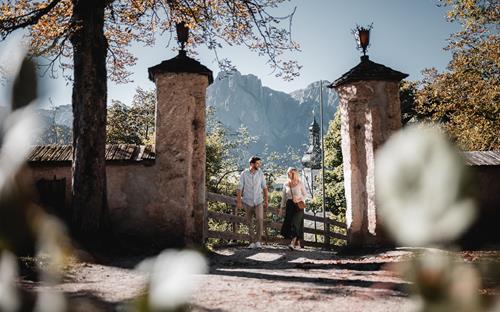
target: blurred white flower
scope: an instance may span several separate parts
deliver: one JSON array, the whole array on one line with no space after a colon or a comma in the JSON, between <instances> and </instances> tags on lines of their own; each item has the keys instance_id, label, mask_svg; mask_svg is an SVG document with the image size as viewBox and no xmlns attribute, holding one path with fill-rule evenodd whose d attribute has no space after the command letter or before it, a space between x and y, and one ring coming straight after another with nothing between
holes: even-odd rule
<instances>
[{"instance_id":1,"label":"blurred white flower","mask_svg":"<svg viewBox=\"0 0 500 312\"><path fill-rule=\"evenodd\" d=\"M29 48L29 43L22 40L26 31L22 30L19 32L17 32L10 36L4 41L3 45L3 49L0 49L0 57L1 71L4 76L4 79L8 79L10 77L14 77L18 72L21 64L26 55Z\"/></svg>"},{"instance_id":2,"label":"blurred white flower","mask_svg":"<svg viewBox=\"0 0 500 312\"><path fill-rule=\"evenodd\" d=\"M38 219L37 226L38 235L37 239L37 256L49 255L49 265L48 269L51 274L58 274L68 262L70 257L71 247L66 228L63 223L56 218L48 214L44 214Z\"/></svg>"},{"instance_id":3,"label":"blurred white flower","mask_svg":"<svg viewBox=\"0 0 500 312\"><path fill-rule=\"evenodd\" d=\"M409 263L405 264L406 278L413 282L419 296L418 301L420 306L418 310L427 312L454 311L454 312L483 311L479 294L479 290L481 287L481 281L479 273L472 265L464 263L461 259L449 253L436 250L426 250Z\"/></svg>"},{"instance_id":4,"label":"blurred white flower","mask_svg":"<svg viewBox=\"0 0 500 312\"><path fill-rule=\"evenodd\" d=\"M491 310L491 312L500 312L500 296L497 295L497 297L496 301L493 306Z\"/></svg>"},{"instance_id":5,"label":"blurred white flower","mask_svg":"<svg viewBox=\"0 0 500 312\"><path fill-rule=\"evenodd\" d=\"M20 301L16 287L17 280L18 274L16 257L11 253L5 250L0 252L0 311L8 312L13 311L17 311L20 306Z\"/></svg>"},{"instance_id":6,"label":"blurred white flower","mask_svg":"<svg viewBox=\"0 0 500 312\"><path fill-rule=\"evenodd\" d=\"M38 296L35 306L34 311L37 312L62 312L67 311L67 304L66 300L64 296L61 292L55 291L42 291Z\"/></svg>"},{"instance_id":7,"label":"blurred white flower","mask_svg":"<svg viewBox=\"0 0 500 312\"><path fill-rule=\"evenodd\" d=\"M460 263L455 266L453 272L451 286L449 290L451 299L457 305L461 307L462 311L479 311L480 303L479 291L481 287L481 277L478 271L470 264Z\"/></svg>"},{"instance_id":8,"label":"blurred white flower","mask_svg":"<svg viewBox=\"0 0 500 312\"><path fill-rule=\"evenodd\" d=\"M205 258L199 253L194 251L186 250L180 251L168 250L163 252L155 258L146 260L139 264L138 270L149 273L150 277L149 282L149 295L148 299L149 305L153 310L172 309L186 303L196 287L194 275L206 273L208 267Z\"/></svg>"},{"instance_id":9,"label":"blurred white flower","mask_svg":"<svg viewBox=\"0 0 500 312\"><path fill-rule=\"evenodd\" d=\"M459 154L447 139L438 129L424 125L407 127L393 135L376 154L375 172L377 201L381 218L393 236L400 244L408 246L421 246L439 242L443 243L453 240L467 228L473 220L476 212L474 202L469 198L463 198L461 194L465 170L465 166Z\"/></svg>"},{"instance_id":10,"label":"blurred white flower","mask_svg":"<svg viewBox=\"0 0 500 312\"><path fill-rule=\"evenodd\" d=\"M2 190L6 181L9 181L25 162L25 160L32 148L32 142L39 130L37 114L32 110L31 105L26 107L16 110L10 114L4 122L0 131L4 132L0 154L0 190Z\"/></svg>"}]
</instances>

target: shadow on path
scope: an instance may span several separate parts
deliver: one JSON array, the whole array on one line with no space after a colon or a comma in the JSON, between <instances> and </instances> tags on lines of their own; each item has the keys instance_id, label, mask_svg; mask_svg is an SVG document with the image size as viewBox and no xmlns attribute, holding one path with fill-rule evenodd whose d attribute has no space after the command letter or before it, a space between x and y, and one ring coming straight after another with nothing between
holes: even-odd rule
<instances>
[{"instance_id":1,"label":"shadow on path","mask_svg":"<svg viewBox=\"0 0 500 312\"><path fill-rule=\"evenodd\" d=\"M269 274L258 272L254 272L233 270L229 271L225 270L216 270L210 273L217 275L222 275L238 277L261 279L272 281L278 281L298 283L310 283L322 286L346 286L368 288L372 290L379 289L391 290L395 291L394 295L402 297L407 297L407 288L409 284L405 282L377 282L355 279L339 279L319 277L312 277L288 275L280 274ZM335 290L329 288L329 292Z\"/></svg>"}]
</instances>

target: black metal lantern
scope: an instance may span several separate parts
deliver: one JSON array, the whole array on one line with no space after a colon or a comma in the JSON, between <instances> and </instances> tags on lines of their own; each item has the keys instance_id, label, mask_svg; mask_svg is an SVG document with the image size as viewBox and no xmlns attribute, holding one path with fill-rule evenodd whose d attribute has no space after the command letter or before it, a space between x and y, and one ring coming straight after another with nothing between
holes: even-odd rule
<instances>
[{"instance_id":1,"label":"black metal lantern","mask_svg":"<svg viewBox=\"0 0 500 312\"><path fill-rule=\"evenodd\" d=\"M363 52L363 55L366 55L366 51L369 44L370 29L362 28L360 28L359 30L358 28L359 44Z\"/></svg>"},{"instance_id":2,"label":"black metal lantern","mask_svg":"<svg viewBox=\"0 0 500 312\"><path fill-rule=\"evenodd\" d=\"M370 45L370 32L373 27L373 23L366 27L356 25L355 29L352 29L351 31L355 38L357 42L357 49L362 51L363 52L363 56L366 56L367 49Z\"/></svg>"},{"instance_id":3,"label":"black metal lantern","mask_svg":"<svg viewBox=\"0 0 500 312\"><path fill-rule=\"evenodd\" d=\"M181 50L183 50L184 51L186 43L187 43L189 36L189 29L184 21L176 24L176 29L178 42L181 44Z\"/></svg>"}]
</instances>

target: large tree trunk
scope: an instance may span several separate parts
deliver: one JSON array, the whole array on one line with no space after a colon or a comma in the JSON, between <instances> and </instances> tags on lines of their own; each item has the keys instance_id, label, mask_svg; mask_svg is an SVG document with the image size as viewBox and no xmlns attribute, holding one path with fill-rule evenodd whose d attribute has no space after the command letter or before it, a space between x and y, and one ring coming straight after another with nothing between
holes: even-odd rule
<instances>
[{"instance_id":1,"label":"large tree trunk","mask_svg":"<svg viewBox=\"0 0 500 312\"><path fill-rule=\"evenodd\" d=\"M91 239L99 235L108 218L106 187L105 155L107 84L106 60L108 44L104 34L104 18L105 0L73 0L73 20L76 32L71 36L74 58L74 79L72 101L74 119L73 123L72 202L74 229L82 238Z\"/></svg>"}]
</instances>

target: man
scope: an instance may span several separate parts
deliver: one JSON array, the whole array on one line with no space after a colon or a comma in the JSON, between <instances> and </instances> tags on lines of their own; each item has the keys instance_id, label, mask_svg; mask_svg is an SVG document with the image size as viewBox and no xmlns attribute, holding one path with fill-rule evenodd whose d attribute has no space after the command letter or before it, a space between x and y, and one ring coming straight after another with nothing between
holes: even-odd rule
<instances>
[{"instance_id":1,"label":"man","mask_svg":"<svg viewBox=\"0 0 500 312\"><path fill-rule=\"evenodd\" d=\"M254 248L262 248L261 239L263 232L263 225L264 213L268 206L268 191L264 175L260 169L261 165L261 158L254 156L249 159L249 168L244 170L241 174L237 190L236 206L238 210L243 206L245 208L251 241L248 247L253 249ZM256 233L253 228L253 217L255 217Z\"/></svg>"}]
</instances>

